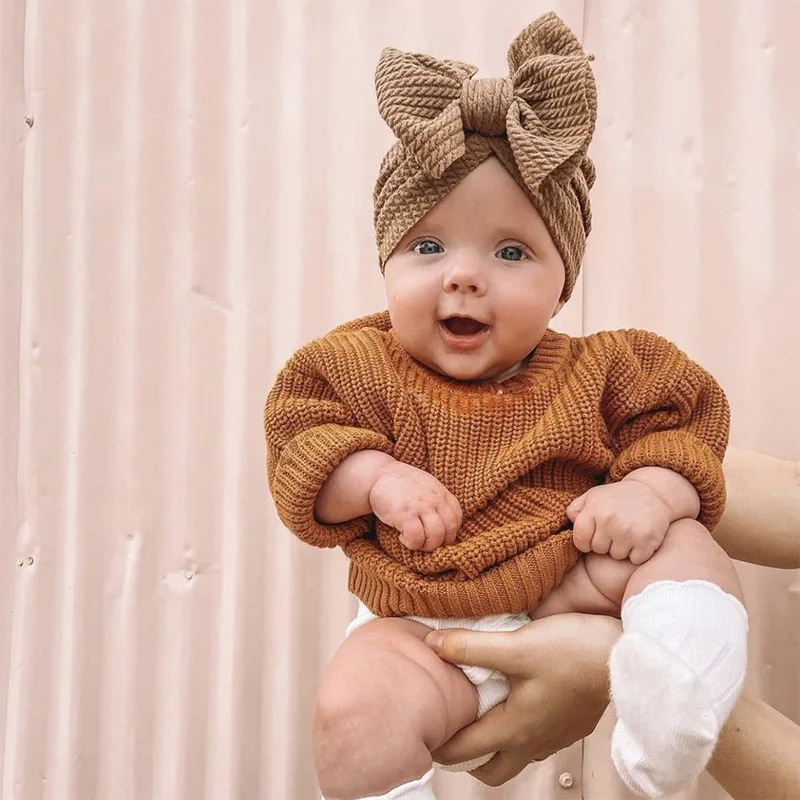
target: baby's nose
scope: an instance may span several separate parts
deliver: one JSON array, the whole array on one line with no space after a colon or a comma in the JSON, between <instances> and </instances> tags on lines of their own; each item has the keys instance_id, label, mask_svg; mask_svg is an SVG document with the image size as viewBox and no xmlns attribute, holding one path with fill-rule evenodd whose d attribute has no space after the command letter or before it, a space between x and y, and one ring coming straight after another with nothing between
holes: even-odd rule
<instances>
[{"instance_id":1,"label":"baby's nose","mask_svg":"<svg viewBox=\"0 0 800 800\"><path fill-rule=\"evenodd\" d=\"M477 279L467 278L452 278L448 283L446 288L452 292L476 293L480 291L479 287L479 283Z\"/></svg>"},{"instance_id":2,"label":"baby's nose","mask_svg":"<svg viewBox=\"0 0 800 800\"><path fill-rule=\"evenodd\" d=\"M485 292L486 286L486 280L481 267L470 258L459 259L444 276L444 287L446 291L451 292L478 294Z\"/></svg>"}]
</instances>

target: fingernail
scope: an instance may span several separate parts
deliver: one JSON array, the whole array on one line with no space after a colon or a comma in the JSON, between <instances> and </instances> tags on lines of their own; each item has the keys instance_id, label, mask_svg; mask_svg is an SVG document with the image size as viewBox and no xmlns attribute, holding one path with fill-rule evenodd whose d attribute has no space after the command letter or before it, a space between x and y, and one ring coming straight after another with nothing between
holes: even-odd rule
<instances>
[{"instance_id":1,"label":"fingernail","mask_svg":"<svg viewBox=\"0 0 800 800\"><path fill-rule=\"evenodd\" d=\"M438 653L443 645L445 637L444 633L440 631L432 631L425 637L425 644Z\"/></svg>"}]
</instances>

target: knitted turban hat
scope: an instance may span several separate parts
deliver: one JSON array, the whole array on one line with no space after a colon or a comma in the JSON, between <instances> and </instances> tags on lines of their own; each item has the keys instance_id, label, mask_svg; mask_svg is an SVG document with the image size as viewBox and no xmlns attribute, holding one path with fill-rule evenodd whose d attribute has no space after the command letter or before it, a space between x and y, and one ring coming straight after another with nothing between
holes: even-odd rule
<instances>
[{"instance_id":1,"label":"knitted turban hat","mask_svg":"<svg viewBox=\"0 0 800 800\"><path fill-rule=\"evenodd\" d=\"M566 277L563 299L567 299L574 288L591 225L589 194L596 174L587 153L596 121L596 88L588 57L572 32L555 13L548 13L531 24L513 41L508 52L509 78L473 79L478 69L470 65L385 48L375 71L379 113L399 139L384 157L374 192L374 217L381 269L404 235L467 175L490 156L496 156L529 197L546 224L564 262Z\"/></svg>"}]
</instances>

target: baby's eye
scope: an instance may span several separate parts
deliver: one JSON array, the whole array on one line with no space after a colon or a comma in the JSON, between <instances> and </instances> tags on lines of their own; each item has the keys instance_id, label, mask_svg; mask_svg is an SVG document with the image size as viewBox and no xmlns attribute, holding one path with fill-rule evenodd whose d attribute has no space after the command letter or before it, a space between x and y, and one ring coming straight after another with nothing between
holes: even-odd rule
<instances>
[{"instance_id":1,"label":"baby's eye","mask_svg":"<svg viewBox=\"0 0 800 800\"><path fill-rule=\"evenodd\" d=\"M497 253L497 257L504 260L511 261L521 261L527 258L526 254L520 247L514 246L505 246Z\"/></svg>"},{"instance_id":2,"label":"baby's eye","mask_svg":"<svg viewBox=\"0 0 800 800\"><path fill-rule=\"evenodd\" d=\"M428 255L437 254L443 252L442 246L432 240L423 240L416 243L413 248L413 251L422 255Z\"/></svg>"}]
</instances>

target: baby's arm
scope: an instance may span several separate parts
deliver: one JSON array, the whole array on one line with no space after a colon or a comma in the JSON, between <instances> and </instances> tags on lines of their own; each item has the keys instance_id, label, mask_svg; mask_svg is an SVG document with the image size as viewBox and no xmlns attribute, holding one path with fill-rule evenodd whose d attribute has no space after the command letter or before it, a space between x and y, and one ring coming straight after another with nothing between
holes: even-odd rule
<instances>
[{"instance_id":1,"label":"baby's arm","mask_svg":"<svg viewBox=\"0 0 800 800\"><path fill-rule=\"evenodd\" d=\"M684 476L670 469L649 466L637 469L629 473L623 480L630 481L636 481L648 487L665 502L670 511L670 523L685 518L696 519L700 511L700 500L697 490Z\"/></svg>"},{"instance_id":2,"label":"baby's arm","mask_svg":"<svg viewBox=\"0 0 800 800\"><path fill-rule=\"evenodd\" d=\"M729 409L724 393L713 378L666 340L644 331L630 331L598 336L611 353L601 411L615 456L605 485L594 488L570 504L566 512L573 523L576 544L583 552L607 553L618 560L629 558L635 564L645 563L659 547L670 525L683 518L697 519L708 528L715 526L724 508L725 488L721 461L727 442L729 427Z\"/></svg>"},{"instance_id":3,"label":"baby's arm","mask_svg":"<svg viewBox=\"0 0 800 800\"><path fill-rule=\"evenodd\" d=\"M390 425L383 431L377 422L366 427L354 409L337 392L337 387L345 394L353 388L336 380L336 365L322 343L312 343L296 353L279 374L267 400L264 417L267 451L267 478L279 517L294 534L308 543L322 547L343 546L368 532L373 526L372 514L399 531L401 542L411 549L432 550L440 545L452 543L461 524L461 508L455 497L433 475L394 459Z\"/></svg>"},{"instance_id":4,"label":"baby's arm","mask_svg":"<svg viewBox=\"0 0 800 800\"><path fill-rule=\"evenodd\" d=\"M319 522L330 523L344 522L372 512L383 522L399 531L401 543L410 549L430 551L444 544L453 544L462 520L461 508L457 500L435 477L424 471L396 460L387 454L379 451L362 451L353 454L343 461L331 474L316 497L315 514Z\"/></svg>"},{"instance_id":5,"label":"baby's arm","mask_svg":"<svg viewBox=\"0 0 800 800\"><path fill-rule=\"evenodd\" d=\"M721 517L725 503L725 482L721 463L728 441L730 417L728 402L722 389L711 375L669 342L653 334L641 330L612 335L616 348L609 365L601 412L606 423L614 458L608 474L608 483L614 483L634 475L682 506L685 501L687 506L675 510L688 512L679 517L697 518L706 528L713 529ZM695 510L691 492L683 484L663 485L669 477L662 472L660 478L641 469L655 467L676 473L684 478L696 493L699 507Z\"/></svg>"},{"instance_id":6,"label":"baby's arm","mask_svg":"<svg viewBox=\"0 0 800 800\"><path fill-rule=\"evenodd\" d=\"M317 496L314 508L315 517L321 522L331 524L346 522L371 513L372 509L370 494L381 473L388 464L395 463L395 459L388 454L380 451L366 450L351 454L338 465L324 483Z\"/></svg>"},{"instance_id":7,"label":"baby's arm","mask_svg":"<svg viewBox=\"0 0 800 800\"><path fill-rule=\"evenodd\" d=\"M648 560L662 543L670 525L680 519L697 517L700 509L699 495L692 484L678 472L658 467L642 467L631 472L619 482L593 488L570 504L566 512L573 523L573 537L577 548L585 553L608 554L616 560L628 559L638 565Z\"/></svg>"},{"instance_id":8,"label":"baby's arm","mask_svg":"<svg viewBox=\"0 0 800 800\"><path fill-rule=\"evenodd\" d=\"M355 454L380 453L388 459L393 446L387 432L363 426L354 411L339 395L327 376L324 363L314 346L308 346L296 354L280 372L267 399L264 416L267 457L267 478L279 517L286 527L305 542L320 547L343 546L368 532L372 525L369 507L355 507L352 514L333 515L327 523L315 516L315 505L321 489L337 468Z\"/></svg>"}]
</instances>

